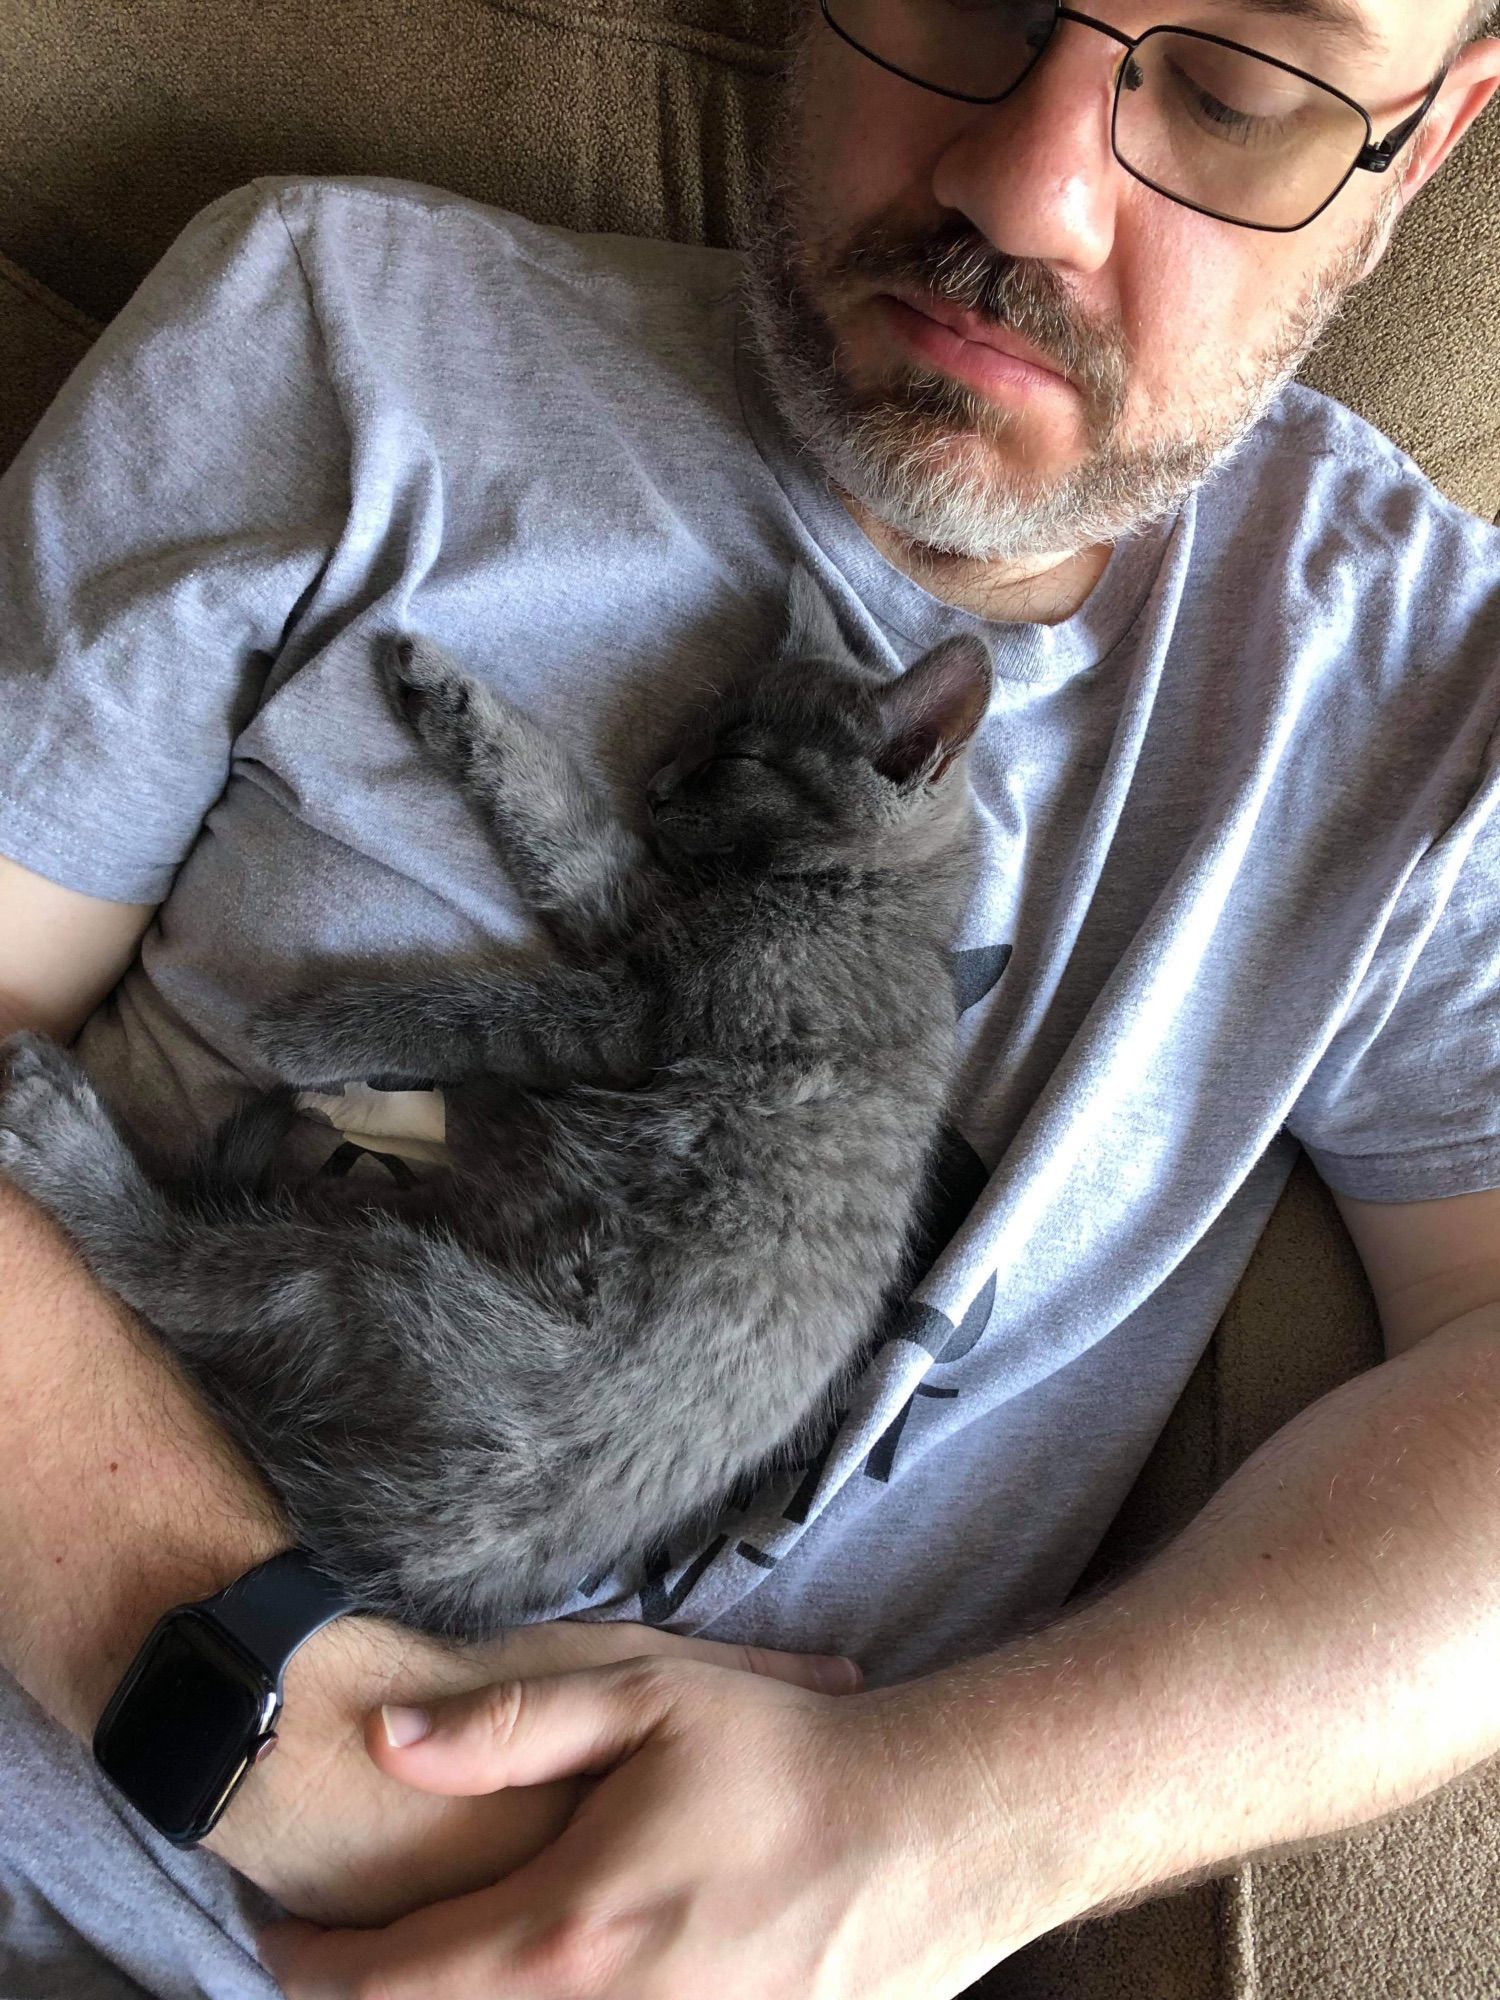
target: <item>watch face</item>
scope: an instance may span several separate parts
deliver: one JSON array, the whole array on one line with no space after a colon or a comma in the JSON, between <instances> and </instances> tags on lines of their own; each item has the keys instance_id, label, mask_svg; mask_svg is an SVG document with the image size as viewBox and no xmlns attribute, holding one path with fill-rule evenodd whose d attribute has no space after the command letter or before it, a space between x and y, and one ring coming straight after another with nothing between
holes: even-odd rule
<instances>
[{"instance_id":1,"label":"watch face","mask_svg":"<svg viewBox=\"0 0 1500 2000\"><path fill-rule=\"evenodd\" d=\"M263 1671L206 1619L189 1610L177 1610L158 1625L102 1715L93 1740L96 1760L121 1791L167 1838L182 1846L193 1843L209 1830L243 1776L279 1710L279 1697Z\"/></svg>"}]
</instances>

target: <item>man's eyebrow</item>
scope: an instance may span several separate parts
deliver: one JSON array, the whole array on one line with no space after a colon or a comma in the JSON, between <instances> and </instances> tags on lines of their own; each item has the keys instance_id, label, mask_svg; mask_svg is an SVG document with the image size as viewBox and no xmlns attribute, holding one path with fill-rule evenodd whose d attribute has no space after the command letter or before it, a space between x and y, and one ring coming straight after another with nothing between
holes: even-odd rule
<instances>
[{"instance_id":1,"label":"man's eyebrow","mask_svg":"<svg viewBox=\"0 0 1500 2000\"><path fill-rule=\"evenodd\" d=\"M1388 51L1384 38L1362 9L1350 0L1235 0L1235 12L1301 20L1323 28L1347 43L1369 54L1380 55Z\"/></svg>"}]
</instances>

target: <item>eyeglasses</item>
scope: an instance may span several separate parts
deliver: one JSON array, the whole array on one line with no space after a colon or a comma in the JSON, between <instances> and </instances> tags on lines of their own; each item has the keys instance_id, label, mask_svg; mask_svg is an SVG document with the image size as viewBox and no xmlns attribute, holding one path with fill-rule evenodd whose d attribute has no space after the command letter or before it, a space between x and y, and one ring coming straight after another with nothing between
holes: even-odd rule
<instances>
[{"instance_id":1,"label":"eyeglasses","mask_svg":"<svg viewBox=\"0 0 1500 2000\"><path fill-rule=\"evenodd\" d=\"M1106 35L1125 50L1116 75L1110 134L1114 156L1130 175L1175 202L1222 221L1263 231L1288 232L1307 226L1332 202L1356 170L1385 173L1430 108L1448 68L1437 73L1418 108L1377 142L1370 116L1356 101L1299 68L1205 31L1158 25L1136 38L1052 0L819 0L826 23L840 38L882 68L921 87L967 103L997 103L1016 90L1045 52L1061 20L1071 21Z\"/></svg>"}]
</instances>

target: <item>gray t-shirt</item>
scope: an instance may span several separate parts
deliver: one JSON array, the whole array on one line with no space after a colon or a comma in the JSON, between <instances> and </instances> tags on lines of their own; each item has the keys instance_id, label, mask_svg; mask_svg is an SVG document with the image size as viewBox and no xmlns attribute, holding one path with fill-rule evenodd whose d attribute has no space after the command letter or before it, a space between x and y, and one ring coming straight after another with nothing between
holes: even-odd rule
<instances>
[{"instance_id":1,"label":"gray t-shirt","mask_svg":"<svg viewBox=\"0 0 1500 2000\"><path fill-rule=\"evenodd\" d=\"M1232 460L1160 527L1121 545L1080 612L1055 627L987 622L943 604L885 561L783 431L748 348L732 253L544 228L452 195L386 180L284 178L237 189L197 217L84 360L0 487L0 853L95 896L163 902L137 965L84 1031L80 1051L126 1117L163 1140L211 1126L258 1071L245 1043L246 1012L324 958L372 960L523 936L524 919L475 817L392 718L373 674L377 635L420 629L572 742L629 796L704 685L775 638L793 561L812 567L870 657L895 669L950 632L982 631L996 655L996 694L974 758L984 855L954 949L963 1051L946 1164L949 1238L816 1458L733 1507L709 1537L580 1585L555 1615L638 1619L717 1637L855 1654L878 1684L990 1647L1066 1596L1144 1461L1221 1313L1302 1144L1333 1188L1376 1200L1452 1195L1500 1183L1500 535L1441 498L1407 457L1343 407L1289 389ZM75 1794L74 1865L49 1861L32 1806L0 1797L0 1864L19 1878L4 1993L136 1991L63 1973L70 1925L152 1991L266 1992L221 1919L225 1874L202 1857L170 1857L109 1804L85 1819L86 1761L8 1693L32 1795L48 1759ZM441 1102L365 1097L306 1116L308 1160L407 1150L441 1139ZM155 1899L194 1915L162 1938L158 1984L118 1949L118 1909ZM99 1917L87 1881L135 1871Z\"/></svg>"}]
</instances>

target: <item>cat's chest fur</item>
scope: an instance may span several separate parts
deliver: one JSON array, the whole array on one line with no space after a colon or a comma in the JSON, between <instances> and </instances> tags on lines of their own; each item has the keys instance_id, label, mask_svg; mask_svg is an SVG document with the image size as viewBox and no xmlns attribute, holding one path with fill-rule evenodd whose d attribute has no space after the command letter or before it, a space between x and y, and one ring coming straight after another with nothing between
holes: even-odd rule
<instances>
[{"instance_id":1,"label":"cat's chest fur","mask_svg":"<svg viewBox=\"0 0 1500 2000\"><path fill-rule=\"evenodd\" d=\"M725 886L683 896L640 943L638 962L657 993L664 1056L693 1058L719 1052L742 1062L761 1055L779 1065L837 1055L846 1066L871 1053L929 1041L945 1047L952 1028L943 950L951 918L915 910L912 885L868 872L850 870ZM940 912L948 901L944 884L933 883Z\"/></svg>"}]
</instances>

